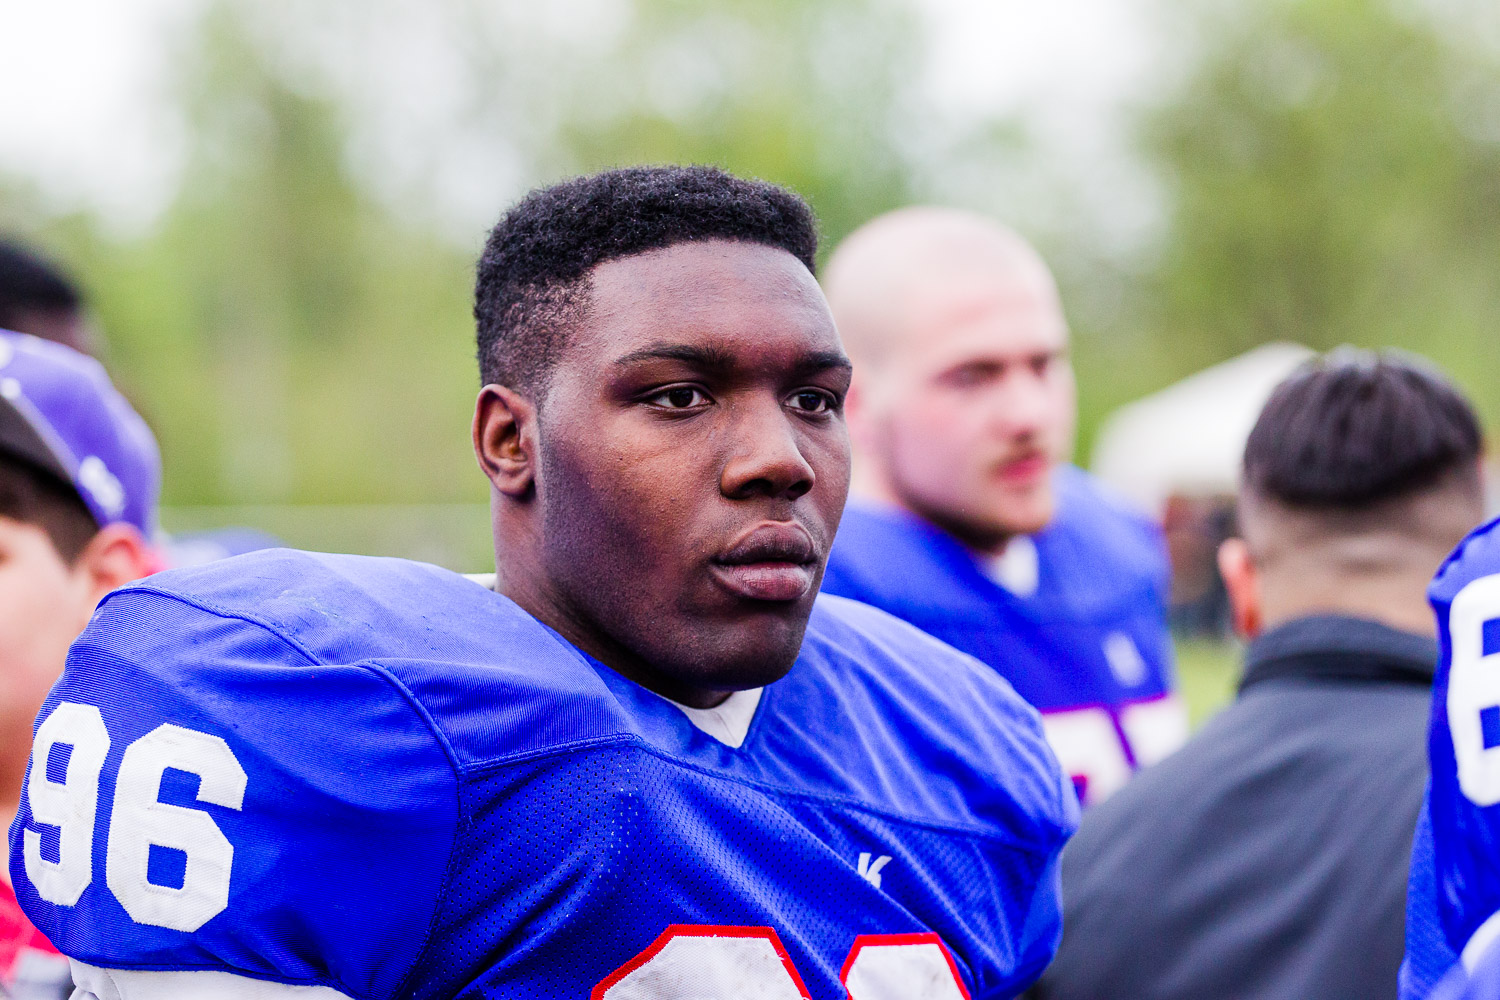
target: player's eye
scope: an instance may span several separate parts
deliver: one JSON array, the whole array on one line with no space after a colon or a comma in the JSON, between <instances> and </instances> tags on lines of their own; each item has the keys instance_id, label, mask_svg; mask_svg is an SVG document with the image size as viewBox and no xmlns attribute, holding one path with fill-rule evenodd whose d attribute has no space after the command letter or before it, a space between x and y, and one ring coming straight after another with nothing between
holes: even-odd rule
<instances>
[{"instance_id":1,"label":"player's eye","mask_svg":"<svg viewBox=\"0 0 1500 1000\"><path fill-rule=\"evenodd\" d=\"M1002 378L1004 374L1004 366L987 362L976 362L962 365L952 369L940 376L940 380L947 385L959 389L976 389Z\"/></svg>"},{"instance_id":2,"label":"player's eye","mask_svg":"<svg viewBox=\"0 0 1500 1000\"><path fill-rule=\"evenodd\" d=\"M806 389L794 393L788 400L789 405L794 409L807 413L820 414L829 412L837 408L837 400L832 394L822 390Z\"/></svg>"},{"instance_id":3,"label":"player's eye","mask_svg":"<svg viewBox=\"0 0 1500 1000\"><path fill-rule=\"evenodd\" d=\"M705 405L710 401L706 394L700 389L690 386L675 386L662 390L646 399L646 403L670 410L685 410Z\"/></svg>"}]
</instances>

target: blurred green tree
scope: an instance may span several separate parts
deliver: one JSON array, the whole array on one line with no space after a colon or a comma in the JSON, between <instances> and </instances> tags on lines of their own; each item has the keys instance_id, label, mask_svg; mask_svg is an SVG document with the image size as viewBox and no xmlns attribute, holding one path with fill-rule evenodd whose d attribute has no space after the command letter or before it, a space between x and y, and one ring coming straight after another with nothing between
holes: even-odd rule
<instances>
[{"instance_id":1,"label":"blurred green tree","mask_svg":"<svg viewBox=\"0 0 1500 1000\"><path fill-rule=\"evenodd\" d=\"M483 225L456 241L423 211L421 183L391 194L370 154L371 115L382 111L359 91L382 66L355 68L352 87L328 41L352 38L381 52L378 17L359 2L317 11L238 0L212 0L180 46L173 100L180 112L186 151L177 195L151 232L121 237L86 215L22 219L82 274L108 335L108 364L156 428L166 460L165 504L183 506L481 503L487 492L466 445L475 380L470 311L473 257ZM547 11L447 0L419 13L447 25L445 60L462 90L443 142L407 152L418 163L483 154L480 187L494 199L484 210L488 222L527 186L602 166L641 162L704 162L791 185L811 198L832 238L909 197L911 172L895 121L915 45L901 0L618 1L613 31L549 28ZM357 540L304 538L296 522L242 509L237 513L300 544L361 547ZM482 565L483 530L471 552L440 554L454 564Z\"/></svg>"},{"instance_id":2,"label":"blurred green tree","mask_svg":"<svg viewBox=\"0 0 1500 1000\"><path fill-rule=\"evenodd\" d=\"M474 382L468 312L471 260L431 233L403 225L365 193L345 165L346 121L333 101L297 90L253 44L234 5L212 6L187 46L179 88L188 143L180 191L154 232L122 243L77 218L55 226L53 234L86 277L110 341L110 364L140 400L162 443L167 468L164 501L169 504L250 504L480 500L485 496L464 440Z\"/></svg>"},{"instance_id":3,"label":"blurred green tree","mask_svg":"<svg viewBox=\"0 0 1500 1000\"><path fill-rule=\"evenodd\" d=\"M565 114L538 161L545 173L566 174L631 163L675 162L706 163L789 186L807 198L819 216L825 253L842 237L875 214L911 201L916 189L908 125L921 112L913 92L919 51L915 12L897 0L725 0L710 4L685 0L654 0L638 4L610 59L569 77Z\"/></svg>"},{"instance_id":4,"label":"blurred green tree","mask_svg":"<svg viewBox=\"0 0 1500 1000\"><path fill-rule=\"evenodd\" d=\"M1141 147L1167 185L1169 212L1158 256L1139 288L1138 334L1115 339L1115 370L1133 372L1120 386L1127 394L1270 340L1295 340L1320 349L1340 344L1395 345L1421 352L1447 367L1473 394L1492 424L1500 412L1494 390L1500 368L1500 58L1483 40L1477 20L1495 22L1494 11L1473 7L1465 17L1446 19L1439 5L1377 0L1268 0L1252 3L1209 1L1195 5L1183 36L1189 61L1177 87L1142 120Z\"/></svg>"}]
</instances>

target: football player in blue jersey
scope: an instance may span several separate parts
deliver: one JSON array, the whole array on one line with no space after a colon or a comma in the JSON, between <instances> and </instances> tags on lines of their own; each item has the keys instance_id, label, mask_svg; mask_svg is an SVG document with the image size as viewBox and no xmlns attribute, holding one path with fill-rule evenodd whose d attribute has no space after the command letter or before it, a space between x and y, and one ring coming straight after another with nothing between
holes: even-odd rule
<instances>
[{"instance_id":1,"label":"football player in blue jersey","mask_svg":"<svg viewBox=\"0 0 1500 1000\"><path fill-rule=\"evenodd\" d=\"M1047 964L1059 934L1056 861L1077 809L1033 711L989 669L878 610L816 593L847 490L849 455L842 410L850 368L812 271L817 238L810 210L790 192L706 168L633 168L567 182L529 194L493 230L479 265L475 311L483 382L473 421L474 448L491 488L498 593L422 563L273 550L161 575L107 597L40 714L21 812L11 830L11 871L25 910L71 959L84 998L482 998L924 1000L1013 996Z\"/></svg>"},{"instance_id":2,"label":"football player in blue jersey","mask_svg":"<svg viewBox=\"0 0 1500 1000\"><path fill-rule=\"evenodd\" d=\"M1446 976L1444 994L1495 997L1500 993L1483 992L1482 982L1496 983L1495 969L1480 973L1485 953L1500 935L1500 683L1500 520L1480 527L1462 543L1435 576L1429 594L1437 619L1440 647L1428 748L1431 770L1428 795L1414 841L1408 898L1406 959L1401 972L1401 997L1408 1000L1440 995L1433 987ZM1462 985L1472 972L1477 982Z\"/></svg>"},{"instance_id":3,"label":"football player in blue jersey","mask_svg":"<svg viewBox=\"0 0 1500 1000\"><path fill-rule=\"evenodd\" d=\"M1075 426L1075 386L1068 356L1068 329L1051 274L1036 252L1016 234L988 219L952 209L908 208L880 217L851 235L831 257L824 282L832 310L857 370L847 412L856 451L856 493L831 556L823 590L877 605L992 666L1042 713L1048 736L1086 804L1100 801L1123 784L1134 768L1157 761L1181 745L1187 734L1186 714L1173 689L1170 642L1165 623L1166 559L1159 528L1067 462Z\"/></svg>"},{"instance_id":4,"label":"football player in blue jersey","mask_svg":"<svg viewBox=\"0 0 1500 1000\"><path fill-rule=\"evenodd\" d=\"M1493 944L1478 953L1476 957L1458 964L1436 985L1428 996L1430 1000L1497 1000L1500 996L1500 945Z\"/></svg>"}]
</instances>

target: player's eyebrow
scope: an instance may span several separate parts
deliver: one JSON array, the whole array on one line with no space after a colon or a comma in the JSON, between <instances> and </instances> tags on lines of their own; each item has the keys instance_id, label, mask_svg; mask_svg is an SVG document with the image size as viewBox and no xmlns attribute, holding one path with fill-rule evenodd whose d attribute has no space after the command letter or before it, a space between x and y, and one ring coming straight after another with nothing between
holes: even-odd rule
<instances>
[{"instance_id":1,"label":"player's eyebrow","mask_svg":"<svg viewBox=\"0 0 1500 1000\"><path fill-rule=\"evenodd\" d=\"M713 346L668 343L651 345L628 353L615 360L613 365L620 367L647 360L676 360L705 371L726 371L735 367L735 358L732 352ZM794 367L799 374L817 372L834 369L852 370L852 363L841 351L835 350L809 351L798 358Z\"/></svg>"},{"instance_id":2,"label":"player's eyebrow","mask_svg":"<svg viewBox=\"0 0 1500 1000\"><path fill-rule=\"evenodd\" d=\"M620 367L647 360L677 360L701 369L714 370L724 370L733 367L734 359L730 352L717 347L699 345L663 343L651 345L628 353L616 359L613 365Z\"/></svg>"},{"instance_id":3,"label":"player's eyebrow","mask_svg":"<svg viewBox=\"0 0 1500 1000\"><path fill-rule=\"evenodd\" d=\"M843 370L852 372L853 368L852 362L843 352L834 350L808 352L799 359L796 368L799 373L812 373L833 370Z\"/></svg>"}]
</instances>

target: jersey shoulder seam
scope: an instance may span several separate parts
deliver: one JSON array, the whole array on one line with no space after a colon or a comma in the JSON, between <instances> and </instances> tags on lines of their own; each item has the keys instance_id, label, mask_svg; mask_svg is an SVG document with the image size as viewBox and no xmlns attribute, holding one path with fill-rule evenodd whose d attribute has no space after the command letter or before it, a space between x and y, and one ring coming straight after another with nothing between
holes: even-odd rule
<instances>
[{"instance_id":1,"label":"jersey shoulder seam","mask_svg":"<svg viewBox=\"0 0 1500 1000\"><path fill-rule=\"evenodd\" d=\"M429 919L420 944L414 954L411 964L399 982L396 992L400 996L422 966L422 961L431 946L442 912L442 902L447 895L458 868L459 850L459 835L465 824L463 790L464 774L455 750L431 714L410 689L382 665L368 661L361 661L352 665L367 669L386 680L407 702L412 711L421 719L443 751L453 775L454 821L450 842L449 857L443 877L434 896Z\"/></svg>"},{"instance_id":2,"label":"jersey shoulder seam","mask_svg":"<svg viewBox=\"0 0 1500 1000\"><path fill-rule=\"evenodd\" d=\"M577 752L629 748L644 752L671 766L696 773L715 780L743 786L772 797L794 799L848 808L889 821L922 828L942 833L955 833L998 842L1009 849L1031 852L1042 849L1023 845L1014 838L993 830L917 817L872 806L856 798L793 790L777 784L719 772L675 757L653 746L635 734L620 733L608 736L559 744L546 748L478 761L467 765L465 771L470 778L478 779L516 764Z\"/></svg>"},{"instance_id":3,"label":"jersey shoulder seam","mask_svg":"<svg viewBox=\"0 0 1500 1000\"><path fill-rule=\"evenodd\" d=\"M456 752L436 722L410 689L383 666L370 660L361 660L346 665L374 674L392 687L424 725L441 750L453 774L455 818L446 871L436 893L422 941L400 983L403 988L420 966L420 961L430 944L441 910L439 903L449 886L457 856L458 833L462 823L462 802L459 787L463 779ZM129 592L148 593L177 602L223 619L238 620L263 630L316 666L332 666L326 660L315 655L302 644L268 622L246 613L224 609L208 602L148 585L134 587ZM331 978L326 984L352 997L358 995ZM130 966L149 971L188 971L168 967ZM236 969L236 974L243 974L259 978ZM266 980L280 982L288 980Z\"/></svg>"},{"instance_id":4,"label":"jersey shoulder seam","mask_svg":"<svg viewBox=\"0 0 1500 1000\"><path fill-rule=\"evenodd\" d=\"M297 652L312 665L323 666L331 665L322 658L315 655L306 647L271 623L246 612L228 610L201 599L156 587L149 584L138 584L127 589L107 596L104 601L123 599L133 593L147 593L191 607L222 619L238 620L254 626L270 634L283 644Z\"/></svg>"}]
</instances>

